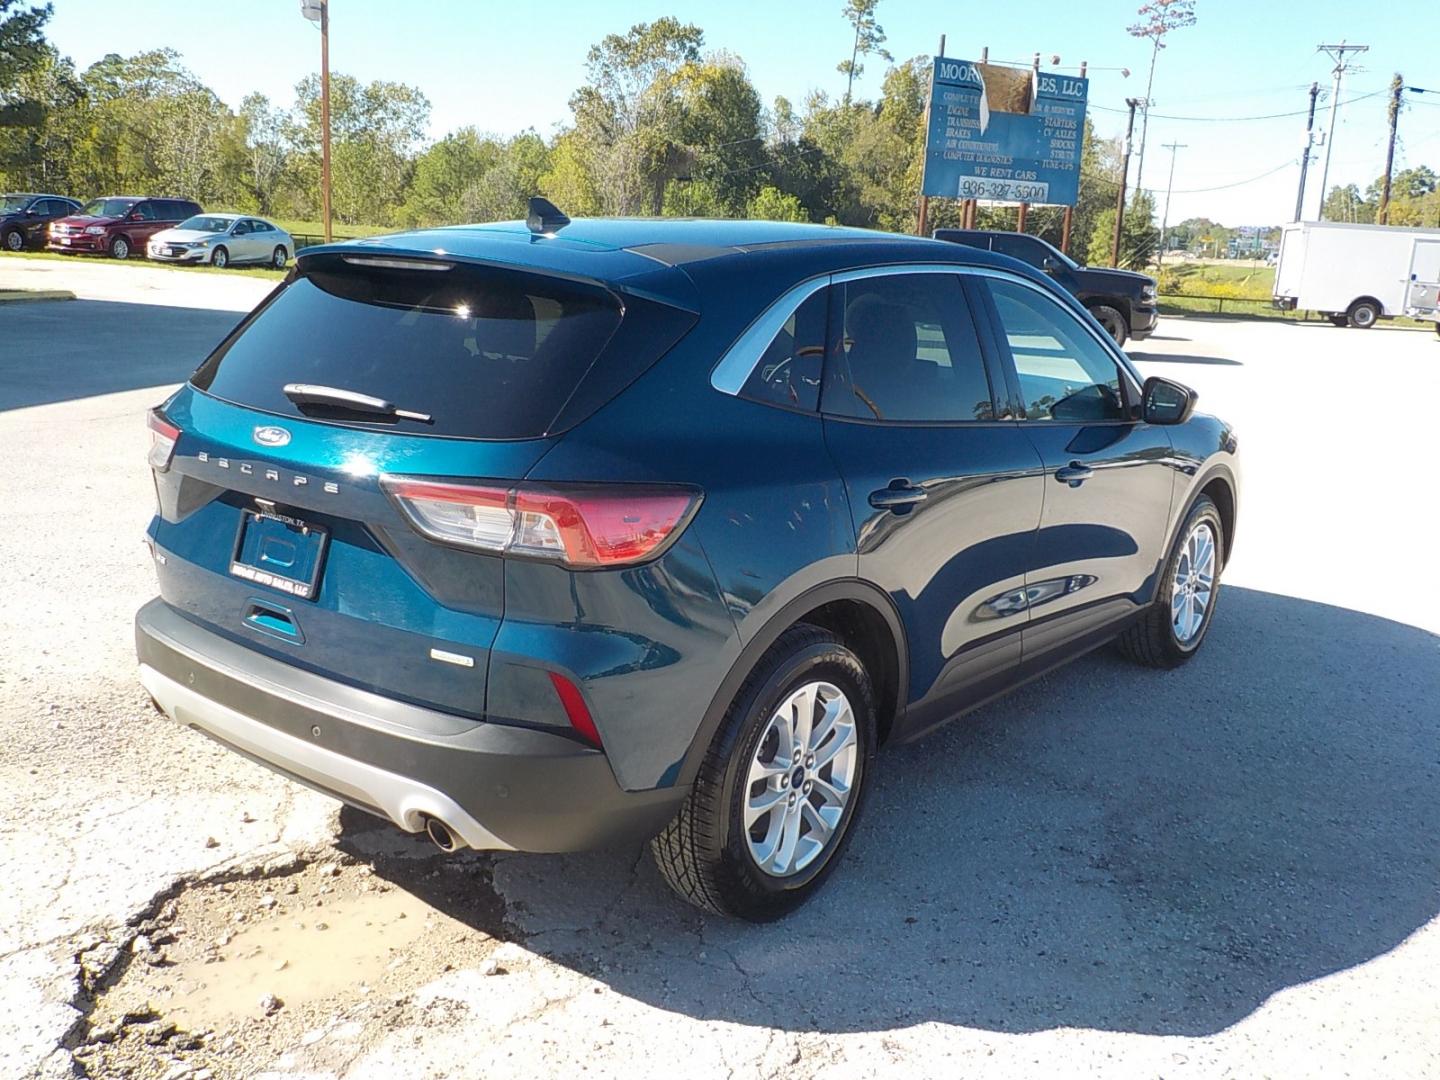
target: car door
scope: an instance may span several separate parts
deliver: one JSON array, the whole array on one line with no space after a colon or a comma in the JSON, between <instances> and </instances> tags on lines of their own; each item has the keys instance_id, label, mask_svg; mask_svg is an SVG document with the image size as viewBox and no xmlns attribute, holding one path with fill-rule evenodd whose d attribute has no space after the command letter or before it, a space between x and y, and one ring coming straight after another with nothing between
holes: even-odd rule
<instances>
[{"instance_id":1,"label":"car door","mask_svg":"<svg viewBox=\"0 0 1440 1080\"><path fill-rule=\"evenodd\" d=\"M909 660L908 710L895 735L912 737L1009 686L1019 672L1024 611L1023 589L1041 510L1043 481L1040 457L1003 404L997 409L992 382L1005 402L1003 375L973 316L970 289L955 267L852 271L835 275L830 291L826 361L821 404L826 443L845 482L856 534L859 576L882 587L893 599L906 631Z\"/></svg>"},{"instance_id":2,"label":"car door","mask_svg":"<svg viewBox=\"0 0 1440 1080\"><path fill-rule=\"evenodd\" d=\"M273 253L273 249L277 242L277 234L275 228L268 223L258 219L248 219L252 232L252 258L259 262L269 262Z\"/></svg>"},{"instance_id":3,"label":"car door","mask_svg":"<svg viewBox=\"0 0 1440 1080\"><path fill-rule=\"evenodd\" d=\"M125 233L129 237L132 249L137 255L144 253L150 237L165 226L157 220L158 216L156 205L151 199L135 204L127 218Z\"/></svg>"},{"instance_id":4,"label":"car door","mask_svg":"<svg viewBox=\"0 0 1440 1080\"><path fill-rule=\"evenodd\" d=\"M1042 285L1018 277L998 274L983 278L1016 409L1024 416L1021 427L1044 463L1043 510L1026 584L1029 608L1024 639L1024 667L1027 675L1054 665L1092 645L1151 599L1164 549L1174 482L1174 459L1167 430L1139 421L1139 386L1107 341Z\"/></svg>"},{"instance_id":5,"label":"car door","mask_svg":"<svg viewBox=\"0 0 1440 1080\"><path fill-rule=\"evenodd\" d=\"M28 248L44 242L49 222L60 215L51 214L51 200L42 198L32 200L25 213L19 220L20 227L24 237L24 243Z\"/></svg>"},{"instance_id":6,"label":"car door","mask_svg":"<svg viewBox=\"0 0 1440 1080\"><path fill-rule=\"evenodd\" d=\"M249 223L243 218L233 223L225 241L232 262L242 262L249 261L253 256L252 248L253 240Z\"/></svg>"}]
</instances>

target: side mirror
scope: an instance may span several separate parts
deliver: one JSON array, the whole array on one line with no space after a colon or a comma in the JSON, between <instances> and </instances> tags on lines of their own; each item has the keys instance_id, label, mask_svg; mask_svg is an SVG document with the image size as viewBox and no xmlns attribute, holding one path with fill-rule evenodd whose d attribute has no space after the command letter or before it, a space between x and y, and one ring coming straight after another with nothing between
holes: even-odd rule
<instances>
[{"instance_id":1,"label":"side mirror","mask_svg":"<svg viewBox=\"0 0 1440 1080\"><path fill-rule=\"evenodd\" d=\"M1042 269L1048 273L1052 273L1061 268L1061 262L1051 255L1046 255L1042 260Z\"/></svg>"},{"instance_id":2,"label":"side mirror","mask_svg":"<svg viewBox=\"0 0 1440 1080\"><path fill-rule=\"evenodd\" d=\"M138 222L143 220L143 216L138 212L129 214L127 220L133 222Z\"/></svg>"},{"instance_id":3,"label":"side mirror","mask_svg":"<svg viewBox=\"0 0 1440 1080\"><path fill-rule=\"evenodd\" d=\"M1144 382L1142 393L1142 418L1147 423L1158 425L1176 425L1184 423L1193 413L1198 397L1197 392L1177 382L1157 376L1152 376Z\"/></svg>"}]
</instances>

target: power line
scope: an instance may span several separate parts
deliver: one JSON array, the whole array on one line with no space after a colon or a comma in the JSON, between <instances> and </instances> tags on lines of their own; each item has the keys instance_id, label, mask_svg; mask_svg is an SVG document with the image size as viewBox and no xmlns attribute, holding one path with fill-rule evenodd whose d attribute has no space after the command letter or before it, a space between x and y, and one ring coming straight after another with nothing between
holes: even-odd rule
<instances>
[{"instance_id":1,"label":"power line","mask_svg":"<svg viewBox=\"0 0 1440 1080\"><path fill-rule=\"evenodd\" d=\"M1251 116L1229 117L1184 116L1160 114L1151 114L1156 118L1170 121L1227 123L1238 122L1260 121L1301 116L1308 114L1308 108L1294 111ZM1341 106L1389 93L1388 88L1356 96L1339 103ZM1091 104L1088 108L1109 112L1124 114L1129 110Z\"/></svg>"},{"instance_id":2,"label":"power line","mask_svg":"<svg viewBox=\"0 0 1440 1080\"><path fill-rule=\"evenodd\" d=\"M1172 194L1194 194L1225 190L1250 184L1266 178L1294 164L1293 157L1262 173L1240 181L1208 187L1193 189L1175 189ZM1082 177L1096 182L1105 183L1118 187L1120 180L1082 171ZM1158 194L1159 189L1141 188L1149 194Z\"/></svg>"}]
</instances>

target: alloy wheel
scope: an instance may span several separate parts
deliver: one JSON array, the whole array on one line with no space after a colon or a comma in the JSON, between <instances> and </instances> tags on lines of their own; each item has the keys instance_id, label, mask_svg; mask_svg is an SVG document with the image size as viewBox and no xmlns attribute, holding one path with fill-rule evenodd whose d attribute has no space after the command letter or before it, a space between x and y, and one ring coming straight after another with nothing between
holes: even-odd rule
<instances>
[{"instance_id":1,"label":"alloy wheel","mask_svg":"<svg viewBox=\"0 0 1440 1080\"><path fill-rule=\"evenodd\" d=\"M13 230L5 236L5 244L8 249L13 252L18 252L24 249L24 239L21 233L17 230Z\"/></svg>"},{"instance_id":2,"label":"alloy wheel","mask_svg":"<svg viewBox=\"0 0 1440 1080\"><path fill-rule=\"evenodd\" d=\"M1177 642L1183 646L1188 646L1197 640L1205 624L1206 616L1212 603L1215 583L1216 549L1215 536L1210 524L1204 520L1194 526L1183 544L1177 564L1172 586L1171 609L1172 626Z\"/></svg>"},{"instance_id":3,"label":"alloy wheel","mask_svg":"<svg viewBox=\"0 0 1440 1080\"><path fill-rule=\"evenodd\" d=\"M836 840L853 791L859 760L858 734L851 702L836 685L818 680L798 687L775 709L753 755L747 775L742 816L748 850L757 867L768 876L784 878L805 870Z\"/></svg>"}]
</instances>

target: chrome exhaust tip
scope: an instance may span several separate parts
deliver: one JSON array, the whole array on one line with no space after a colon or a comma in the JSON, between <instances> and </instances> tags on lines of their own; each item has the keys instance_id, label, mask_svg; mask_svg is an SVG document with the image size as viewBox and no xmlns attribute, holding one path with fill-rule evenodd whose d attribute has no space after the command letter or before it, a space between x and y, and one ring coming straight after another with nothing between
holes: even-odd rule
<instances>
[{"instance_id":1,"label":"chrome exhaust tip","mask_svg":"<svg viewBox=\"0 0 1440 1080\"><path fill-rule=\"evenodd\" d=\"M442 851L446 853L452 853L465 846L464 842L459 835L440 819L428 816L425 821L424 831L430 840Z\"/></svg>"}]
</instances>

